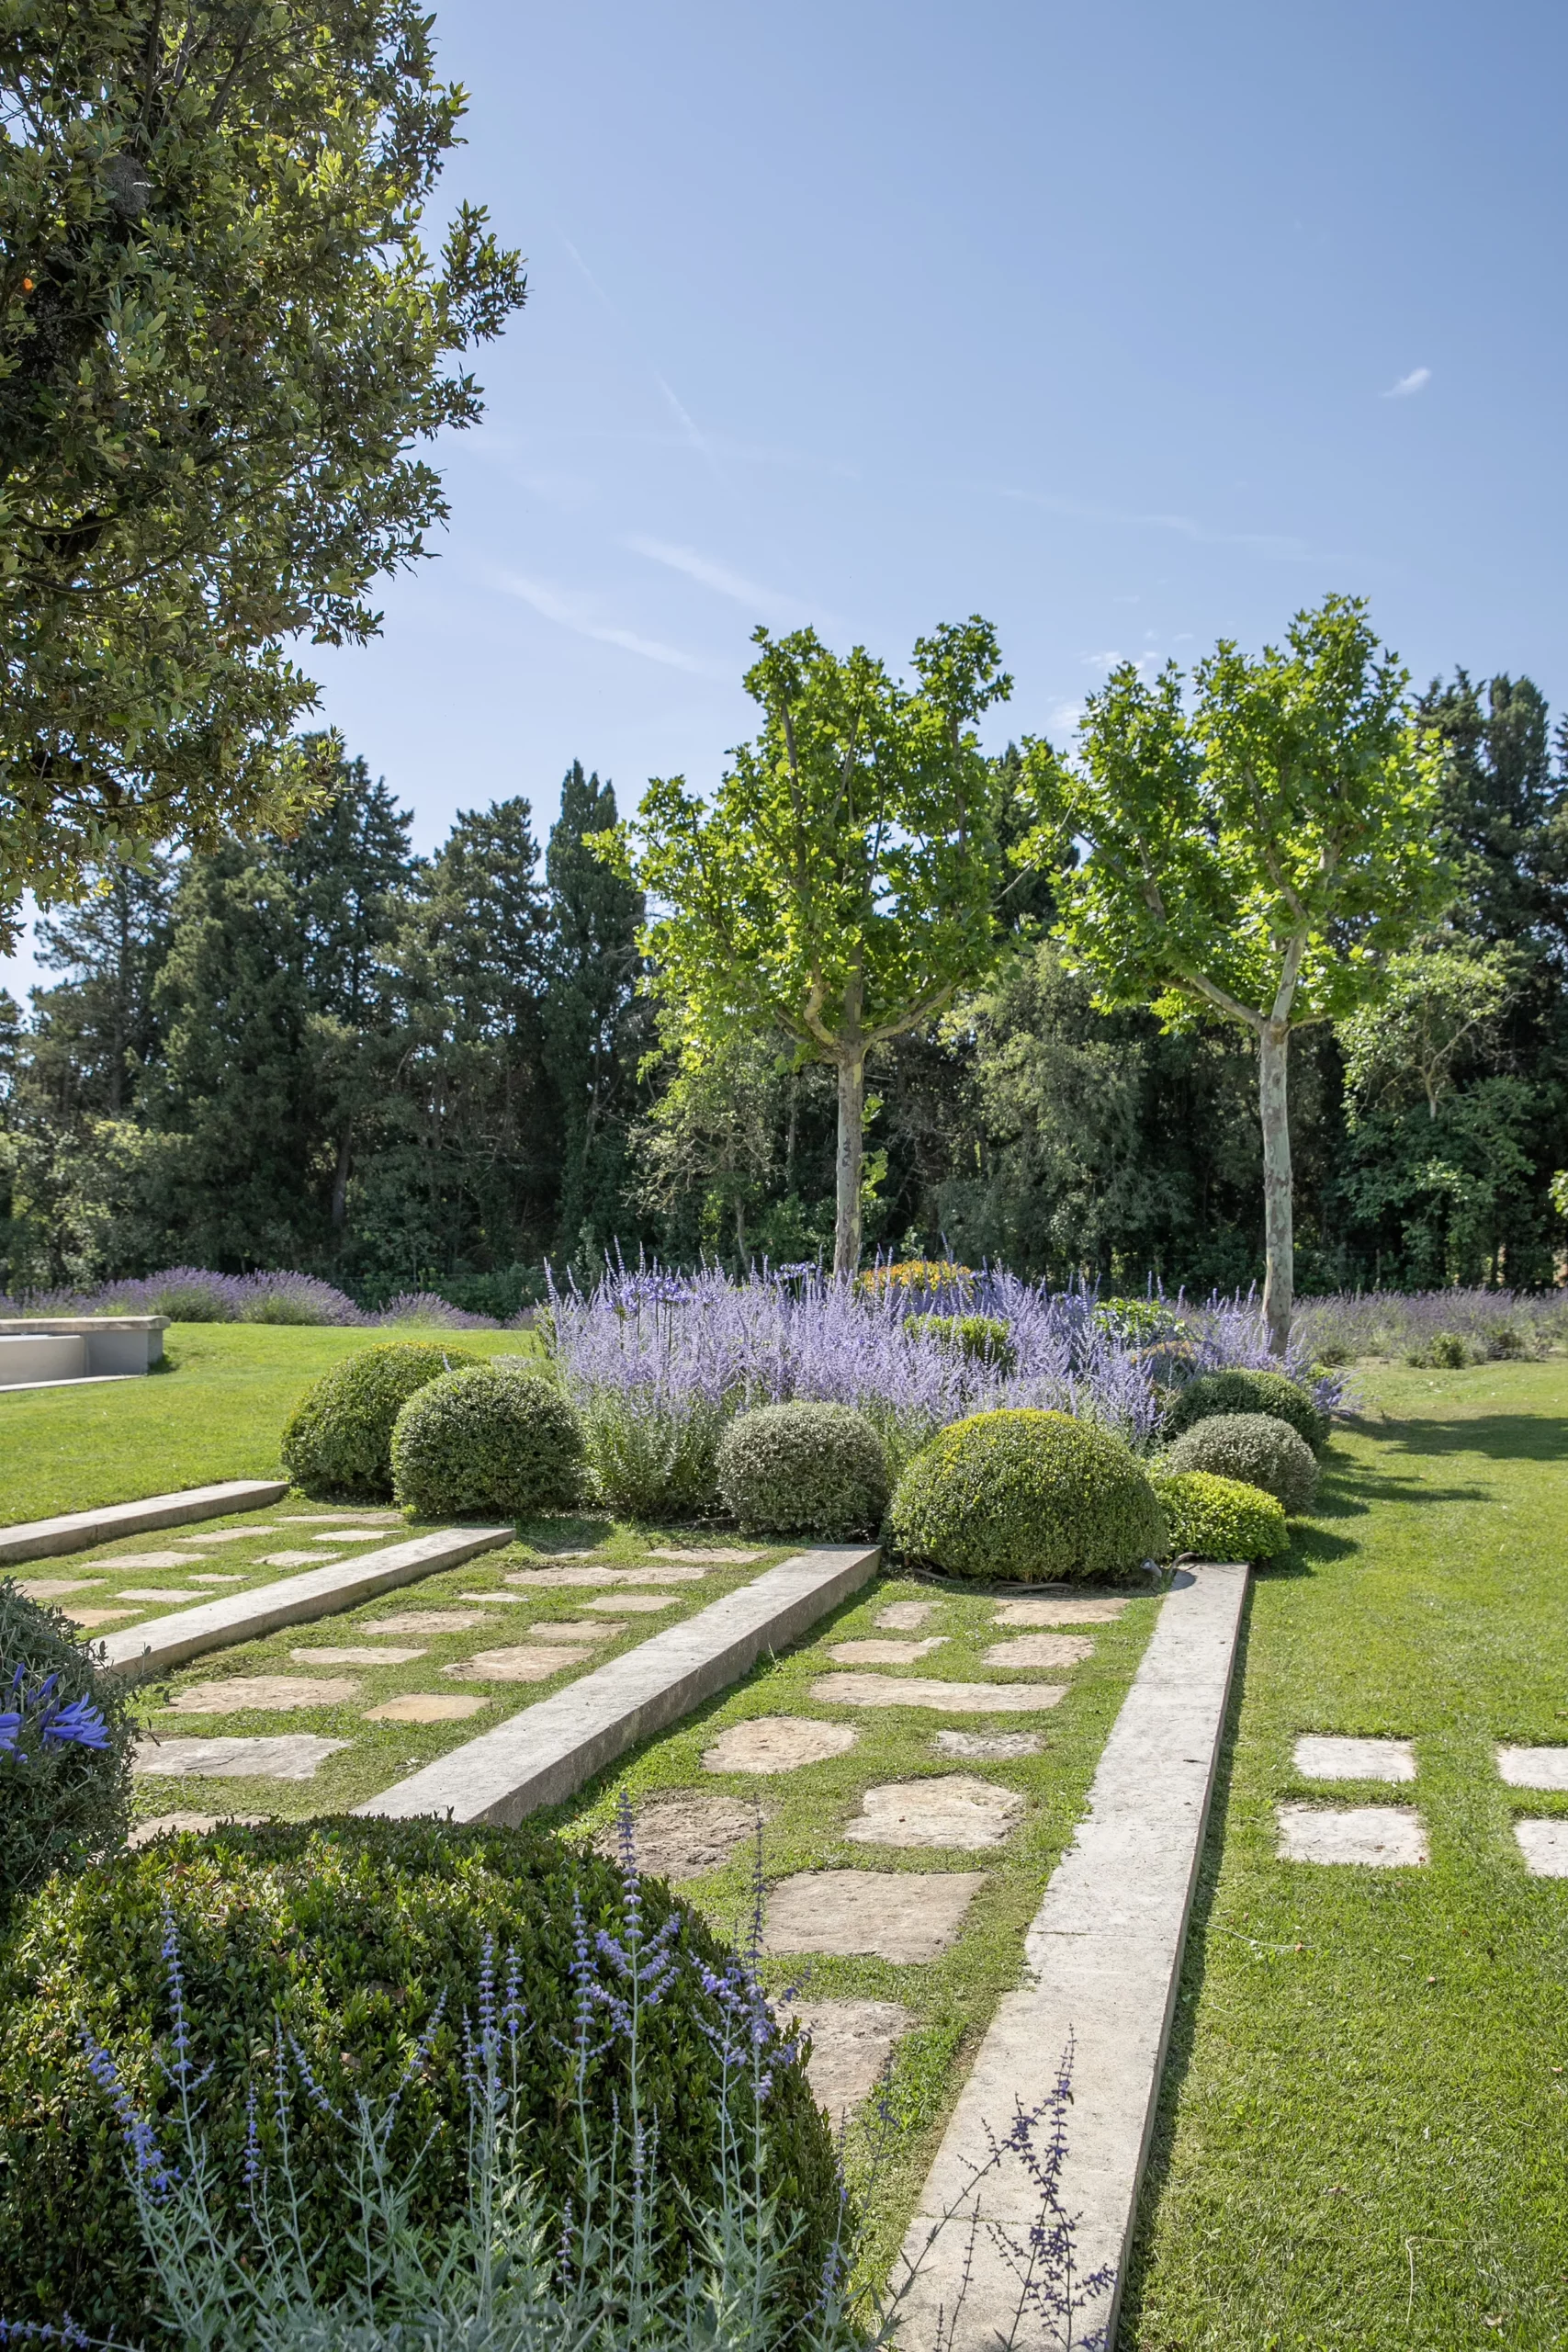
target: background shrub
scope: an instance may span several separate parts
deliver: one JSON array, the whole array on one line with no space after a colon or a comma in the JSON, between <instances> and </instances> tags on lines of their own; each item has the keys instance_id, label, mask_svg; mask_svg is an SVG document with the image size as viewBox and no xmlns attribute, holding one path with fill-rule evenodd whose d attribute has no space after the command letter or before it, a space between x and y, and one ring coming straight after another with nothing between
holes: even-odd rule
<instances>
[{"instance_id":1,"label":"background shrub","mask_svg":"<svg viewBox=\"0 0 1568 2352\"><path fill-rule=\"evenodd\" d=\"M974 1415L945 1429L907 1466L897 1486L889 1515L892 1538L897 1551L957 1575L1027 1580L1090 1577L1130 1570L1164 1549L1164 1521L1148 1480L1129 1449L1100 1429L1063 1414L1023 1408Z\"/></svg>"},{"instance_id":2,"label":"background shrub","mask_svg":"<svg viewBox=\"0 0 1568 2352\"><path fill-rule=\"evenodd\" d=\"M1261 1413L1226 1413L1201 1420L1180 1436L1163 1456L1162 1467L1172 1473L1201 1471L1247 1484L1274 1497L1289 1517L1309 1509L1317 1489L1318 1467L1311 1450L1295 1430L1280 1419Z\"/></svg>"},{"instance_id":3,"label":"background shrub","mask_svg":"<svg viewBox=\"0 0 1568 2352\"><path fill-rule=\"evenodd\" d=\"M340 1493L357 1498L390 1499L392 1492L391 1440L400 1409L418 1390L453 1367L478 1361L449 1346L392 1343L364 1348L333 1366L307 1389L286 1424L282 1441L282 1462L295 1482L310 1492Z\"/></svg>"},{"instance_id":4,"label":"background shrub","mask_svg":"<svg viewBox=\"0 0 1568 2352\"><path fill-rule=\"evenodd\" d=\"M1167 1424L1169 1434L1178 1435L1204 1419L1224 1415L1266 1415L1288 1423L1315 1453L1328 1441L1330 1421L1303 1385L1280 1373L1246 1369L1232 1369L1199 1376L1185 1386L1171 1407Z\"/></svg>"},{"instance_id":5,"label":"background shrub","mask_svg":"<svg viewBox=\"0 0 1568 2352\"><path fill-rule=\"evenodd\" d=\"M891 1482L884 1445L867 1417L850 1406L818 1402L789 1402L741 1413L727 1429L716 1453L716 1480L721 1498L743 1531L750 1533L810 1533L825 1537L872 1532L878 1526L887 1504Z\"/></svg>"},{"instance_id":6,"label":"background shrub","mask_svg":"<svg viewBox=\"0 0 1568 2352\"><path fill-rule=\"evenodd\" d=\"M1188 1553L1208 1560L1253 1562L1284 1554L1290 1543L1284 1510L1274 1497L1241 1481L1202 1471L1189 1471L1169 1476L1153 1475L1151 1482L1167 1521L1168 1551L1173 1555Z\"/></svg>"},{"instance_id":7,"label":"background shrub","mask_svg":"<svg viewBox=\"0 0 1568 2352\"><path fill-rule=\"evenodd\" d=\"M595 1495L614 1510L646 1519L694 1517L716 1507L716 1454L727 1421L723 1410L699 1393L673 1399L653 1389L591 1389L582 1399L581 1411L592 1482Z\"/></svg>"},{"instance_id":8,"label":"background shrub","mask_svg":"<svg viewBox=\"0 0 1568 2352\"><path fill-rule=\"evenodd\" d=\"M581 1498L583 1434L576 1410L556 1385L540 1373L478 1364L443 1374L415 1393L399 1414L390 1444L395 1499L426 1517L477 1510L516 1515L570 1507Z\"/></svg>"},{"instance_id":9,"label":"background shrub","mask_svg":"<svg viewBox=\"0 0 1568 2352\"><path fill-rule=\"evenodd\" d=\"M1472 1348L1461 1335L1449 1330L1439 1330L1423 1346L1409 1352L1407 1360L1412 1365L1426 1368L1456 1369L1466 1367L1472 1361Z\"/></svg>"},{"instance_id":10,"label":"background shrub","mask_svg":"<svg viewBox=\"0 0 1568 2352\"><path fill-rule=\"evenodd\" d=\"M130 1805L130 1755L136 1730L128 1714L129 1688L95 1671L91 1652L75 1640L71 1622L62 1611L34 1602L7 1577L0 1579L0 1918L58 1871L75 1871L124 1843ZM88 1736L73 1736L73 1724Z\"/></svg>"},{"instance_id":11,"label":"background shrub","mask_svg":"<svg viewBox=\"0 0 1568 2352\"><path fill-rule=\"evenodd\" d=\"M1015 1368L1016 1356L1008 1324L1000 1318L980 1315L929 1315L907 1317L905 1330L938 1341L974 1360L994 1365L998 1371L1007 1374Z\"/></svg>"},{"instance_id":12,"label":"background shrub","mask_svg":"<svg viewBox=\"0 0 1568 2352\"><path fill-rule=\"evenodd\" d=\"M169 2027L164 1905L176 1929L197 2065L213 2069L202 2091L205 2132L224 2177L243 2175L247 2092L255 2079L265 2128L270 2057L279 2018L334 2103L387 2099L427 2034L428 2053L409 2077L389 2151L392 2172L405 2174L420 2148L418 2216L433 2229L457 2219L467 2188L464 2007L471 2007L489 1936L502 1987L513 1965L527 2022L521 2041L522 2097L545 2200L557 2202L573 2178L568 2112L574 2070L574 1901L589 1944L622 1930L624 1885L615 1866L536 1829L346 1820L167 1837L34 1899L0 1959L0 2312L57 2322L64 2308L90 2329L143 2341L147 2285L113 2109L90 2075L77 2022L113 2052L138 2106L166 2115L173 2096L152 2054ZM659 1882L641 1888L646 1930L668 1929L673 1971L656 2006L644 2008L638 2058L644 2108L657 2121L665 2201L658 2219L674 2263L682 2263L682 2189L699 2208L711 2199L717 2150L719 2058L707 2036L720 2011L700 1972L724 1966L724 1948ZM797 2064L780 2058L765 2115L764 2185L800 2230L790 2261L801 2301L809 2299L839 2218L832 2140ZM336 2164L337 2126L297 2104L293 2168L304 2188L303 2237L353 2261L346 2226L357 2208ZM591 2034L605 2044L590 2085L597 2115L626 2098L625 2042L592 2021Z\"/></svg>"}]
</instances>

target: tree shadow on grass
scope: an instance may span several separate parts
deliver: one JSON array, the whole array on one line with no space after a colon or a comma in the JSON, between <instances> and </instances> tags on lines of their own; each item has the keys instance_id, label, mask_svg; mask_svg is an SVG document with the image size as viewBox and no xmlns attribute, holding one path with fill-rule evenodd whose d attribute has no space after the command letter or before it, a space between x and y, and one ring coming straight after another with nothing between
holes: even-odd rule
<instances>
[{"instance_id":1,"label":"tree shadow on grass","mask_svg":"<svg viewBox=\"0 0 1568 2352\"><path fill-rule=\"evenodd\" d=\"M1348 1417L1347 1426L1359 1434L1410 1456L1479 1453L1495 1460L1568 1461L1568 1435L1562 1416L1541 1414L1491 1414L1450 1419Z\"/></svg>"}]
</instances>

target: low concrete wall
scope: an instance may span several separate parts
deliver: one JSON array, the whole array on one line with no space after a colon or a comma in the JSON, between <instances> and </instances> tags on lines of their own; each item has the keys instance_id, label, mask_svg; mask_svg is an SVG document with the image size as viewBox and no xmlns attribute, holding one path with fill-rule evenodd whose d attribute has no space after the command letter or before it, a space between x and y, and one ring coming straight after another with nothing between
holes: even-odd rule
<instances>
[{"instance_id":1,"label":"low concrete wall","mask_svg":"<svg viewBox=\"0 0 1568 2352\"><path fill-rule=\"evenodd\" d=\"M0 1388L60 1379L115 1377L145 1374L163 1355L166 1317L49 1317L0 1318Z\"/></svg>"},{"instance_id":2,"label":"low concrete wall","mask_svg":"<svg viewBox=\"0 0 1568 2352\"><path fill-rule=\"evenodd\" d=\"M0 1387L85 1377L89 1371L85 1337L79 1334L29 1334L0 1333Z\"/></svg>"}]
</instances>

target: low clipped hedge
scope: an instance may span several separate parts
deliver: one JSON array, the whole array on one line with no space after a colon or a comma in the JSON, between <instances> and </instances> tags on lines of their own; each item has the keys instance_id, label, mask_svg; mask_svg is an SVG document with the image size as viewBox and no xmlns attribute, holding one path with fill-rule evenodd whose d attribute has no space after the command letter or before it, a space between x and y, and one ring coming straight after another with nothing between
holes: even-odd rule
<instances>
[{"instance_id":1,"label":"low clipped hedge","mask_svg":"<svg viewBox=\"0 0 1568 2352\"><path fill-rule=\"evenodd\" d=\"M1254 1562L1277 1556L1290 1548L1285 1512L1276 1498L1251 1485L1207 1472L1193 1470L1168 1476L1154 1475L1151 1481L1166 1519L1168 1550L1172 1555L1188 1554L1208 1560Z\"/></svg>"},{"instance_id":2,"label":"low clipped hedge","mask_svg":"<svg viewBox=\"0 0 1568 2352\"><path fill-rule=\"evenodd\" d=\"M11 1578L0 1578L0 1711L20 1721L6 1724L0 1751L0 1923L17 1901L36 1890L58 1871L75 1871L123 1844L130 1811L132 1750L136 1728L129 1713L129 1686L96 1672L91 1652L75 1639L73 1626L62 1611L30 1600ZM68 1735L73 1722L88 1734L85 1739Z\"/></svg>"},{"instance_id":3,"label":"low clipped hedge","mask_svg":"<svg viewBox=\"0 0 1568 2352\"><path fill-rule=\"evenodd\" d=\"M445 1373L414 1394L398 1416L390 1445L395 1499L425 1518L470 1511L493 1511L515 1516L572 1507L581 1496L584 1443L581 1421L570 1402L552 1381L533 1371L478 1365Z\"/></svg>"},{"instance_id":4,"label":"low clipped hedge","mask_svg":"<svg viewBox=\"0 0 1568 2352\"><path fill-rule=\"evenodd\" d=\"M434 2227L457 2220L467 2190L464 2014L474 2017L487 1937L502 1989L513 1965L527 2018L519 2042L520 2098L545 2199L558 2206L571 2177L574 1902L588 1942L624 1932L624 1885L614 1865L536 1829L342 1819L166 1836L74 1882L57 1882L30 1905L0 1959L0 2310L11 2321L59 2322L64 2310L90 2332L144 2341L149 2288L111 2103L91 2076L81 2028L111 2052L137 2105L164 2120L159 2140L170 2155L174 2096L152 2054L170 2029L164 1905L176 1931L195 2064L212 2069L201 2090L202 2121L220 2181L242 2180L248 2093L254 2085L263 2132L270 2131L272 2056L280 2019L332 2100L349 2110L359 2095L379 2109L401 2079L421 2036L430 2035L427 2055L408 2077L389 2151L394 2177L418 2158L414 2221ZM719 2122L718 2002L700 1972L722 1969L729 1956L704 1924L655 1880L641 1884L642 1922L650 1936L673 1917L671 1981L644 2017L638 2060L644 2114L655 2121L665 2199L656 2220L674 2273L682 2269L689 2208L711 2198ZM764 2185L799 2232L787 2260L782 2293L803 2307L811 2299L839 2218L832 2141L798 2063L780 2053L765 2113ZM322 2248L321 2300L339 2290L355 2253L345 2235L352 2207L338 2170L342 2131L306 2099L295 2099L290 2124L305 2244ZM627 2107L626 2049L595 2013L591 2111L606 2126L613 2099Z\"/></svg>"},{"instance_id":5,"label":"low clipped hedge","mask_svg":"<svg viewBox=\"0 0 1568 2352\"><path fill-rule=\"evenodd\" d=\"M864 1413L838 1403L798 1401L761 1408L739 1415L727 1429L717 1452L716 1469L720 1497L744 1532L845 1536L874 1531L886 1509L891 1483L883 1442Z\"/></svg>"},{"instance_id":6,"label":"low clipped hedge","mask_svg":"<svg viewBox=\"0 0 1568 2352\"><path fill-rule=\"evenodd\" d=\"M1204 1419L1225 1415L1266 1415L1289 1424L1315 1453L1321 1451L1330 1434L1330 1422L1303 1385L1285 1374L1268 1371L1233 1369L1201 1375L1189 1382L1173 1402L1165 1422L1168 1433L1175 1438Z\"/></svg>"},{"instance_id":7,"label":"low clipped hedge","mask_svg":"<svg viewBox=\"0 0 1568 2352\"><path fill-rule=\"evenodd\" d=\"M898 1481L888 1515L891 1541L898 1553L958 1576L1027 1580L1088 1577L1129 1571L1165 1550L1165 1524L1150 1482L1127 1447L1100 1429L1061 1413L1021 1408L979 1414L951 1424L909 1463Z\"/></svg>"},{"instance_id":8,"label":"low clipped hedge","mask_svg":"<svg viewBox=\"0 0 1568 2352\"><path fill-rule=\"evenodd\" d=\"M413 1395L451 1368L477 1363L478 1360L461 1351L439 1344L403 1342L367 1347L342 1360L312 1384L295 1408L282 1433L282 1460L292 1479L308 1492L342 1495L356 1499L389 1500L392 1494L391 1439L400 1412Z\"/></svg>"},{"instance_id":9,"label":"low clipped hedge","mask_svg":"<svg viewBox=\"0 0 1568 2352\"><path fill-rule=\"evenodd\" d=\"M1275 1498L1288 1517L1308 1510L1317 1490L1318 1466L1311 1450L1296 1430L1284 1421L1265 1414L1229 1413L1202 1419L1179 1438L1163 1457L1162 1467L1171 1473L1201 1471L1250 1486Z\"/></svg>"}]
</instances>

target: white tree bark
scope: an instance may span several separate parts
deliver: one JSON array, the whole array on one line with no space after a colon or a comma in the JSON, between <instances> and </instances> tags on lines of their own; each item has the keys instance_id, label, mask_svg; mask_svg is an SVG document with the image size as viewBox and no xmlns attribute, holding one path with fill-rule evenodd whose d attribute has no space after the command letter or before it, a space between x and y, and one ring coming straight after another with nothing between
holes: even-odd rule
<instances>
[{"instance_id":1,"label":"white tree bark","mask_svg":"<svg viewBox=\"0 0 1568 2352\"><path fill-rule=\"evenodd\" d=\"M1264 1021L1259 1033L1259 1102L1263 1152L1266 1266L1263 1313L1270 1352L1282 1357L1288 1344L1293 1308L1293 1245L1292 1178L1288 1106L1289 1022L1277 1017Z\"/></svg>"},{"instance_id":2,"label":"white tree bark","mask_svg":"<svg viewBox=\"0 0 1568 2352\"><path fill-rule=\"evenodd\" d=\"M835 1276L852 1276L859 1271L862 1242L862 1182L863 1157L864 1090L864 1051L845 1054L838 1059L838 1127L836 1170L836 1212L833 1270Z\"/></svg>"}]
</instances>

